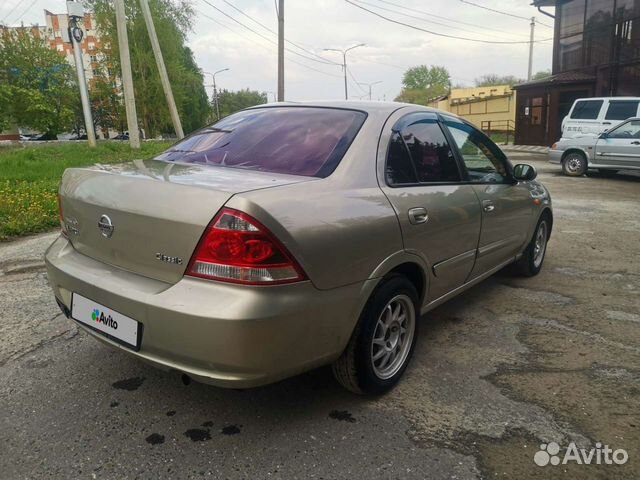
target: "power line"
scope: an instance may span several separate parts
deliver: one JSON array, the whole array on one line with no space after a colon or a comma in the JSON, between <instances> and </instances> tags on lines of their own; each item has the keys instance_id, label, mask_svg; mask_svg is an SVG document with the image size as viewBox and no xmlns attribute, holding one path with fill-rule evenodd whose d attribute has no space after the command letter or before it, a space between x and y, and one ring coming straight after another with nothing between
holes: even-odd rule
<instances>
[{"instance_id":1,"label":"power line","mask_svg":"<svg viewBox=\"0 0 640 480\"><path fill-rule=\"evenodd\" d=\"M483 25L475 24L454 19L434 14L426 11L408 7L386 0L377 0L378 2L386 4L412 12L418 13L450 22L481 29L482 30L487 30L504 34L505 32L501 30L496 29L487 27ZM523 37L520 35L515 35L509 34L509 36L516 37L516 36Z\"/></svg>"},{"instance_id":2,"label":"power line","mask_svg":"<svg viewBox=\"0 0 640 480\"><path fill-rule=\"evenodd\" d=\"M357 3L367 5L377 9L389 12L426 23L435 25L439 25L448 28L455 28L461 31L475 34L482 33L482 32L473 31L458 27L456 27L442 23L433 20L429 20L410 14L405 13L395 10L376 5L363 0L353 0Z\"/></svg>"},{"instance_id":3,"label":"power line","mask_svg":"<svg viewBox=\"0 0 640 480\"><path fill-rule=\"evenodd\" d=\"M220 13L234 22L258 36L271 43L277 44L274 40L267 37L258 32L252 28L241 22L232 16L228 14L207 0L201 0L205 3ZM317 62L325 64L336 65L335 63L326 60L319 60L300 53L285 47L285 50L295 55L299 56L308 60Z\"/></svg>"},{"instance_id":4,"label":"power line","mask_svg":"<svg viewBox=\"0 0 640 480\"><path fill-rule=\"evenodd\" d=\"M344 1L360 9L390 22L433 35L448 38L479 43L492 44L512 45L521 44L528 44L532 42L528 41L505 41L487 40L463 37L436 32L409 24L390 18L366 8L350 0L346 0ZM537 40L533 43L538 43L551 39Z\"/></svg>"},{"instance_id":5,"label":"power line","mask_svg":"<svg viewBox=\"0 0 640 480\"><path fill-rule=\"evenodd\" d=\"M503 11L495 9L481 5L475 3L467 0L460 0L460 2L479 8L489 11L507 16L524 20L528 21L532 20L530 18L518 15ZM547 24L540 22L535 22L541 25L550 28L554 28Z\"/></svg>"},{"instance_id":6,"label":"power line","mask_svg":"<svg viewBox=\"0 0 640 480\"><path fill-rule=\"evenodd\" d=\"M13 7L3 18L3 22L5 22L15 11L25 0L19 0Z\"/></svg>"},{"instance_id":7,"label":"power line","mask_svg":"<svg viewBox=\"0 0 640 480\"><path fill-rule=\"evenodd\" d=\"M242 15L255 23L276 36L278 34L272 29L241 10L227 0L223 0L224 3L238 12ZM340 65L339 64L323 57L310 50L309 50L298 44L290 40L286 39L285 40L287 43L296 47L303 51L320 59L324 61L324 63L331 63L336 65Z\"/></svg>"},{"instance_id":8,"label":"power line","mask_svg":"<svg viewBox=\"0 0 640 480\"><path fill-rule=\"evenodd\" d=\"M236 35L248 41L256 46L260 47L266 50L271 53L273 53L273 50L266 46L240 33L234 29L216 19L205 13L201 11L196 10L199 14L222 27L230 31ZM286 57L285 60L305 68L309 70L314 71L318 73L336 78L342 78L341 75L334 74L317 69L299 62L288 57Z\"/></svg>"},{"instance_id":9,"label":"power line","mask_svg":"<svg viewBox=\"0 0 640 480\"><path fill-rule=\"evenodd\" d=\"M366 93L366 90L363 89L360 84L352 73L348 68L347 71L347 72L352 81L356 84L356 86L361 92Z\"/></svg>"},{"instance_id":10,"label":"power line","mask_svg":"<svg viewBox=\"0 0 640 480\"><path fill-rule=\"evenodd\" d=\"M39 0L34 0L23 12L14 22L15 23L17 23L21 21L22 19L28 12L38 1Z\"/></svg>"}]
</instances>

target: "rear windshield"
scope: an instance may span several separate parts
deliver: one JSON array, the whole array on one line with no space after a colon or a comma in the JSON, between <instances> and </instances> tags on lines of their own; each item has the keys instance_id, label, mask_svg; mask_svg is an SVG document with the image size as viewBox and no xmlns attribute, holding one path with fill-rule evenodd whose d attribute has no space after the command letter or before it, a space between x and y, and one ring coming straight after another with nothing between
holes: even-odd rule
<instances>
[{"instance_id":1,"label":"rear windshield","mask_svg":"<svg viewBox=\"0 0 640 480\"><path fill-rule=\"evenodd\" d=\"M366 114L359 111L314 107L274 107L242 111L226 118L214 125L199 130L155 158L159 160L203 164L306 176L323 177L330 175L340 162L366 118Z\"/></svg>"}]
</instances>

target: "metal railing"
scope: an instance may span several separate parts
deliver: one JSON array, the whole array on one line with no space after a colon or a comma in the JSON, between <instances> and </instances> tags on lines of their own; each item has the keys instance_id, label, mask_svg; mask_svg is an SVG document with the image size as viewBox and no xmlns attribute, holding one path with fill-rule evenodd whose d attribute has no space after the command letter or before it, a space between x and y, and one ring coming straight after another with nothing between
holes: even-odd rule
<instances>
[{"instance_id":1,"label":"metal railing","mask_svg":"<svg viewBox=\"0 0 640 480\"><path fill-rule=\"evenodd\" d=\"M515 132L515 121L510 119L506 120L486 120L481 122L481 129L491 138L498 143L508 144L510 140L514 138Z\"/></svg>"}]
</instances>

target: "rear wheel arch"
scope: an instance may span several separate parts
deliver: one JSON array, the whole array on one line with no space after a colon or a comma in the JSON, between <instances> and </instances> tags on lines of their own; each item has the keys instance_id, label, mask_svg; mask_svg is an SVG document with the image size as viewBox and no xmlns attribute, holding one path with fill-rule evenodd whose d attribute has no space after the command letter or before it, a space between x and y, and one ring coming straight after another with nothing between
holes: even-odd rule
<instances>
[{"instance_id":1,"label":"rear wheel arch","mask_svg":"<svg viewBox=\"0 0 640 480\"><path fill-rule=\"evenodd\" d=\"M405 262L391 269L385 277L386 278L393 275L401 275L407 278L413 285L417 293L420 304L422 304L426 295L426 284L427 286L426 276L423 268L415 262Z\"/></svg>"}]
</instances>

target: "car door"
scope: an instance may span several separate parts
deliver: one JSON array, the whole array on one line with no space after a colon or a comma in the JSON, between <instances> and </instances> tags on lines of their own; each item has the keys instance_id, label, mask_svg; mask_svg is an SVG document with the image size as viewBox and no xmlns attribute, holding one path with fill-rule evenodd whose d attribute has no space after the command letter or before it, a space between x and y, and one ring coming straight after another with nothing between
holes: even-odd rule
<instances>
[{"instance_id":1,"label":"car door","mask_svg":"<svg viewBox=\"0 0 640 480\"><path fill-rule=\"evenodd\" d=\"M619 126L597 140L595 151L596 164L623 168L640 168L640 119L634 119L623 123Z\"/></svg>"},{"instance_id":2,"label":"car door","mask_svg":"<svg viewBox=\"0 0 640 480\"><path fill-rule=\"evenodd\" d=\"M473 186L464 182L459 164L436 114L428 112L406 114L394 123L390 132L383 132L380 149L384 149L384 170L378 169L382 189L397 213L406 251L419 256L429 266L428 277L428 300L434 300L462 285L468 277L473 268L480 231L481 215L479 203Z\"/></svg>"},{"instance_id":3,"label":"car door","mask_svg":"<svg viewBox=\"0 0 640 480\"><path fill-rule=\"evenodd\" d=\"M523 251L529 240L532 229L533 201L529 190L525 184L514 181L511 172L511 166L501 150L487 137L473 126L454 117L443 116L445 124L462 161L468 181L472 186L480 202L482 211L482 222L476 261L471 276L473 278L505 264Z\"/></svg>"}]
</instances>

